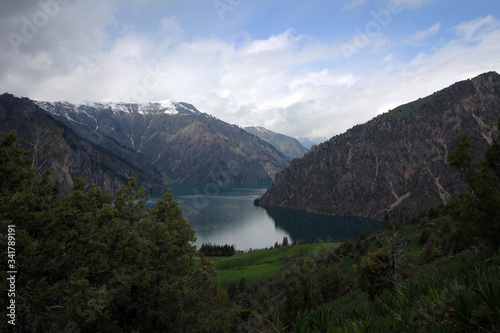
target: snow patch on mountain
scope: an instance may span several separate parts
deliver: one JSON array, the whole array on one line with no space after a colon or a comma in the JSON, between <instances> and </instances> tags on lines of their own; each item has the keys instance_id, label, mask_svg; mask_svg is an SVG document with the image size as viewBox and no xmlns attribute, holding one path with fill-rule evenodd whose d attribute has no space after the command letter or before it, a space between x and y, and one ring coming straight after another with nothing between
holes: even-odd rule
<instances>
[{"instance_id":1,"label":"snow patch on mountain","mask_svg":"<svg viewBox=\"0 0 500 333\"><path fill-rule=\"evenodd\" d=\"M162 100L164 101L141 103L107 102L84 101L83 103L73 104L66 102L55 102L35 101L36 104L43 109L52 113L63 114L67 116L68 113L84 113L89 116L92 113L98 112L109 109L115 114L121 113L140 114L144 115L153 114L160 114L175 115L179 114L184 115L189 115L200 114L200 111L190 104L177 102L169 100Z\"/></svg>"}]
</instances>

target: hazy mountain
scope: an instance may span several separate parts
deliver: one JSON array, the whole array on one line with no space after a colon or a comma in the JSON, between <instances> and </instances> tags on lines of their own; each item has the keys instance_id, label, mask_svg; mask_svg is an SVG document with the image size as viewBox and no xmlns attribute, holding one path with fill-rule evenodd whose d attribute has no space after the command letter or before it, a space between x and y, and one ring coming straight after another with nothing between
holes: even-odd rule
<instances>
[{"instance_id":1,"label":"hazy mountain","mask_svg":"<svg viewBox=\"0 0 500 333\"><path fill-rule=\"evenodd\" d=\"M270 144L234 125L228 124L198 110L189 103L164 102L135 104L131 103L102 103L86 102L82 104L73 104L65 102L36 102L39 106L72 129L75 133L94 142L101 147L119 156L125 161L137 167L143 162L153 169L151 173L160 173L164 183L205 184L209 183L226 184L270 184L275 174L288 165L289 160Z\"/></svg>"},{"instance_id":2,"label":"hazy mountain","mask_svg":"<svg viewBox=\"0 0 500 333\"><path fill-rule=\"evenodd\" d=\"M360 216L383 219L385 215L396 216L406 213L413 213L447 201L466 187L456 171L448 166L448 154L457 146L461 133L467 133L471 139L471 146L477 155L481 155L497 133L496 126L500 113L500 75L490 72L469 80L459 82L428 97L403 105L364 124L356 126L346 132L312 148L304 157L293 161L290 166L278 174L270 188L260 200L260 204L305 210L314 213L348 216Z\"/></svg>"},{"instance_id":3,"label":"hazy mountain","mask_svg":"<svg viewBox=\"0 0 500 333\"><path fill-rule=\"evenodd\" d=\"M306 148L311 150L312 146L322 143L328 140L328 138L326 137L300 137L298 138L299 142Z\"/></svg>"},{"instance_id":4,"label":"hazy mountain","mask_svg":"<svg viewBox=\"0 0 500 333\"><path fill-rule=\"evenodd\" d=\"M244 126L243 129L248 132L258 137L274 146L280 152L291 159L302 157L308 151L297 139L281 134L273 132L263 127L257 126Z\"/></svg>"},{"instance_id":5,"label":"hazy mountain","mask_svg":"<svg viewBox=\"0 0 500 333\"><path fill-rule=\"evenodd\" d=\"M63 141L61 145L61 150L58 154L60 158L49 165L54 169L54 174L61 177L63 191L67 190L72 183L75 177L88 178L89 183L98 184L103 190L112 192L122 185L127 183L128 177L135 177L140 184L153 191L159 191L164 189L161 180L161 175L141 159L140 155L132 151L128 151L122 147L122 151L137 160L134 167L116 155L96 145L90 140L84 138L40 108L32 101L26 98L18 98L8 94L2 94L0 98L0 136L12 129L16 130L25 149L31 149L34 141L33 135L36 126L49 129L54 133L59 129L63 129Z\"/></svg>"}]
</instances>

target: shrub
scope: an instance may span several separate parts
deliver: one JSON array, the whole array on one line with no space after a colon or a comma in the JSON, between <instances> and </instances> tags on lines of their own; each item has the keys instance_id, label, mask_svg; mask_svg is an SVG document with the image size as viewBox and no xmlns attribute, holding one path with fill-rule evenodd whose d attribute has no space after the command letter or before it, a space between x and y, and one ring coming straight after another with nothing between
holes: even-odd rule
<instances>
[{"instance_id":1,"label":"shrub","mask_svg":"<svg viewBox=\"0 0 500 333\"><path fill-rule=\"evenodd\" d=\"M419 239L420 244L425 244L429 241L431 234L431 232L429 228L425 228L422 232Z\"/></svg>"},{"instance_id":2,"label":"shrub","mask_svg":"<svg viewBox=\"0 0 500 333\"><path fill-rule=\"evenodd\" d=\"M366 256L362 257L358 269L357 285L368 294L371 300L373 300L375 296L379 294L384 290L393 286L393 280L391 275L390 254L386 249L381 248L375 251L369 252Z\"/></svg>"}]
</instances>

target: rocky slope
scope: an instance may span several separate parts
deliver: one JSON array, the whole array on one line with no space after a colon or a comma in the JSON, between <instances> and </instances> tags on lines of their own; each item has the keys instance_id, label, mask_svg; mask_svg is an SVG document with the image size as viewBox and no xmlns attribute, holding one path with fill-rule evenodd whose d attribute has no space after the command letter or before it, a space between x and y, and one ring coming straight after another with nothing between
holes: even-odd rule
<instances>
[{"instance_id":1,"label":"rocky slope","mask_svg":"<svg viewBox=\"0 0 500 333\"><path fill-rule=\"evenodd\" d=\"M49 103L45 102L36 102L39 106L69 127L79 135L90 140L95 144L119 156L125 161L136 167L141 167L141 163L148 166L144 171L150 174L160 173L164 183L205 184L211 183L222 184L270 184L276 173L288 165L289 160L268 143L234 125L228 124L198 110L189 103L166 102L137 104L123 103L95 103L89 102L77 105L64 102Z\"/></svg>"},{"instance_id":2,"label":"rocky slope","mask_svg":"<svg viewBox=\"0 0 500 333\"><path fill-rule=\"evenodd\" d=\"M246 126L242 128L248 132L258 137L274 146L275 148L290 159L298 158L303 157L308 150L298 140L288 136L281 134L273 132L265 128L258 126Z\"/></svg>"},{"instance_id":3,"label":"rocky slope","mask_svg":"<svg viewBox=\"0 0 500 333\"><path fill-rule=\"evenodd\" d=\"M455 148L462 132L470 136L473 149L478 156L486 149L492 138L497 135L496 126L500 113L500 75L491 71L470 80L459 82L430 96L402 106L379 116L363 125L359 125L315 147L302 158L293 161L288 168L277 174L274 182L258 203L262 204L303 210L313 213L347 216L360 216L378 219L388 217L398 217L402 214L413 213L447 201L465 188L456 171L450 168L447 161L449 153Z\"/></svg>"},{"instance_id":4,"label":"rocky slope","mask_svg":"<svg viewBox=\"0 0 500 333\"><path fill-rule=\"evenodd\" d=\"M18 98L8 94L2 94L0 98L0 136L11 129L16 130L24 149L32 149L36 127L48 129L55 134L59 128L63 130L62 142L58 147L58 151L43 168L50 166L55 170L53 174L61 179L62 190L67 191L76 177L88 178L88 184L98 184L104 191L113 192L120 186L127 183L128 177L135 177L141 185L152 191L159 191L164 190L159 173L154 174L154 169L149 168L147 164L138 162L135 167L130 165L114 154L96 145L92 141L79 136L64 124L58 121L27 98ZM128 151L131 155L136 154L132 151ZM140 160L138 154L136 160Z\"/></svg>"}]
</instances>

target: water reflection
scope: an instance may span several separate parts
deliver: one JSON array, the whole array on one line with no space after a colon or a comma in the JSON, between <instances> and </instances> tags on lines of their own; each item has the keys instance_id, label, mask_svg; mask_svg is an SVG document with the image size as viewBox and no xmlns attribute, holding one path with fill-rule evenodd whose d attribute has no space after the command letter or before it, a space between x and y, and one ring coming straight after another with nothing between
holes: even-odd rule
<instances>
[{"instance_id":1,"label":"water reflection","mask_svg":"<svg viewBox=\"0 0 500 333\"><path fill-rule=\"evenodd\" d=\"M370 233L375 232L381 228L384 224L383 222L359 217L344 217L309 214L303 211L294 210L276 207L266 207L264 208L277 227L283 229L290 235L293 240L310 242L313 241L339 241L347 239L350 237L355 237L364 232Z\"/></svg>"},{"instance_id":2,"label":"water reflection","mask_svg":"<svg viewBox=\"0 0 500 333\"><path fill-rule=\"evenodd\" d=\"M382 222L367 219L312 215L304 212L274 207L260 207L254 206L253 201L264 194L266 187L262 186L215 187L208 188L192 186L179 185L171 187L172 192L179 205L183 210L183 214L189 221L196 233L196 246L209 242L221 245L225 244L236 245L236 249L245 250L251 248L258 248L271 247L277 242L281 243L285 236L292 240L311 242L312 238L316 241L341 240L356 236L365 231L369 233L376 231L382 226ZM146 207L153 207L161 195L152 193Z\"/></svg>"}]
</instances>

